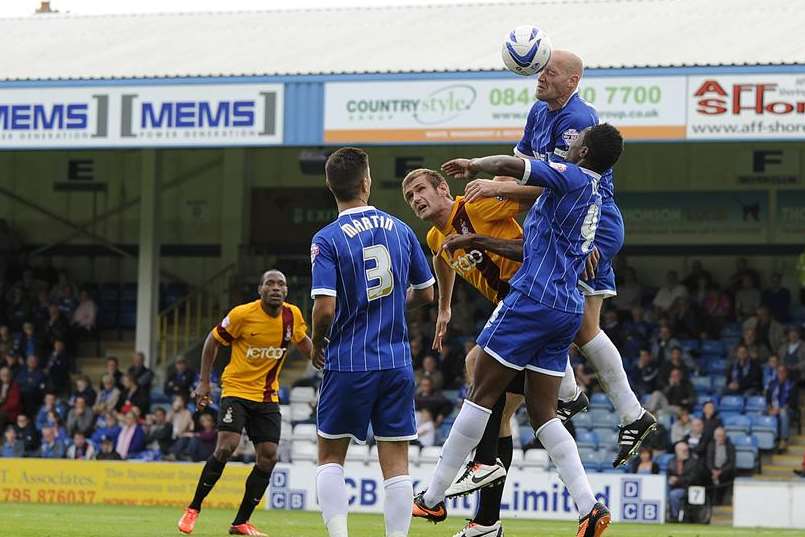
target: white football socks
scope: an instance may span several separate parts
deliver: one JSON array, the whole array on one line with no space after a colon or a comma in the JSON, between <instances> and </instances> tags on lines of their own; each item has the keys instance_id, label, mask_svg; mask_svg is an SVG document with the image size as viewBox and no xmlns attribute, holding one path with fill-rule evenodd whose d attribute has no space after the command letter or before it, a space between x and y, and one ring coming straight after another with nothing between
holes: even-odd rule
<instances>
[{"instance_id":1,"label":"white football socks","mask_svg":"<svg viewBox=\"0 0 805 537\"><path fill-rule=\"evenodd\" d=\"M536 432L538 438L548 453L552 462L556 465L558 473L574 500L581 516L588 514L594 506L596 501L581 461L574 439L564 427L558 418L554 418L541 426Z\"/></svg>"},{"instance_id":2,"label":"white football socks","mask_svg":"<svg viewBox=\"0 0 805 537\"><path fill-rule=\"evenodd\" d=\"M329 537L348 537L347 519L348 507L348 498L344 476L343 466L332 463L319 466L316 475L316 490L318 500Z\"/></svg>"},{"instance_id":3,"label":"white football socks","mask_svg":"<svg viewBox=\"0 0 805 537\"><path fill-rule=\"evenodd\" d=\"M563 402L569 402L575 400L579 393L579 389L575 378L575 374L569 359L569 356L566 365L565 373L560 385L558 399Z\"/></svg>"},{"instance_id":4,"label":"white football socks","mask_svg":"<svg viewBox=\"0 0 805 537\"><path fill-rule=\"evenodd\" d=\"M430 484L423 498L426 506L432 507L444 500L444 494L464 464L468 455L479 444L492 411L466 400L465 400L444 445Z\"/></svg>"},{"instance_id":5,"label":"white football socks","mask_svg":"<svg viewBox=\"0 0 805 537\"><path fill-rule=\"evenodd\" d=\"M631 388L625 371L620 353L605 332L600 331L595 337L580 348L585 357L591 362L598 374L601 385L613 404L622 424L626 425L635 421L641 417L643 412L642 406Z\"/></svg>"},{"instance_id":6,"label":"white football socks","mask_svg":"<svg viewBox=\"0 0 805 537\"><path fill-rule=\"evenodd\" d=\"M413 486L412 481L409 475L400 475L384 481L385 498L384 503L384 511L386 531L386 537L407 537L410 526L413 500Z\"/></svg>"}]
</instances>

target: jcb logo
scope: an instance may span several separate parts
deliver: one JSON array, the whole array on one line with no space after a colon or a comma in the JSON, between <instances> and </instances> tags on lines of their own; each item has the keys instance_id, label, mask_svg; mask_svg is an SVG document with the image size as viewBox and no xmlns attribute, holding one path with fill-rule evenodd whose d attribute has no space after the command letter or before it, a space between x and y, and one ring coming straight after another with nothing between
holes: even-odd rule
<instances>
[{"instance_id":1,"label":"jcb logo","mask_svg":"<svg viewBox=\"0 0 805 537\"><path fill-rule=\"evenodd\" d=\"M248 347L246 354L246 359L269 359L278 360L282 358L286 350L285 348L269 347Z\"/></svg>"},{"instance_id":2,"label":"jcb logo","mask_svg":"<svg viewBox=\"0 0 805 537\"><path fill-rule=\"evenodd\" d=\"M477 250L472 250L464 255L453 259L450 263L451 268L455 271L463 274L471 270L483 261L483 253Z\"/></svg>"}]
</instances>

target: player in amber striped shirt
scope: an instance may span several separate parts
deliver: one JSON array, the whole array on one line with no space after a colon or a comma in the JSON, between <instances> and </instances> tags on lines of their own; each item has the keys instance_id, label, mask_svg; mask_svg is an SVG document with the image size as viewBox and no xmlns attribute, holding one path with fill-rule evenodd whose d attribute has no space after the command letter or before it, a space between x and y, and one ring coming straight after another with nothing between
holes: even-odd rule
<instances>
[{"instance_id":1,"label":"player in amber striped shirt","mask_svg":"<svg viewBox=\"0 0 805 537\"><path fill-rule=\"evenodd\" d=\"M298 307L285 301L288 292L286 278L280 271L270 270L263 274L258 289L259 299L233 308L220 324L213 328L205 342L202 354L201 379L196 391L198 405L201 409L209 403L209 381L211 369L220 346L232 346L231 358L222 375L222 395L218 423L218 437L215 452L208 460L201 474L194 498L177 525L182 533L191 534L201 507L202 502L220 477L227 461L237 447L244 427L255 447L256 463L246 482L243 501L228 533L236 535L264 535L249 522L249 518L268 487L270 476L277 459L277 450L281 428L281 417L278 403L279 377L290 343L295 344L306 357L313 349L307 333L307 326Z\"/></svg>"}]
</instances>

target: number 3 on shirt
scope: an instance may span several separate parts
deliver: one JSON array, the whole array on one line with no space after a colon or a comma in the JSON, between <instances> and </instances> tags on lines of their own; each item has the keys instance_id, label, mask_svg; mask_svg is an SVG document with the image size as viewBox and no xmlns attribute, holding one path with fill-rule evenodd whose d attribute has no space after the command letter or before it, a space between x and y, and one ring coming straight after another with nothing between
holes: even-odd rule
<instances>
[{"instance_id":1,"label":"number 3 on shirt","mask_svg":"<svg viewBox=\"0 0 805 537\"><path fill-rule=\"evenodd\" d=\"M600 217L600 209L598 205L592 204L589 208L581 227L581 236L584 240L582 247L582 253L589 253L592 249L593 244Z\"/></svg>"},{"instance_id":2,"label":"number 3 on shirt","mask_svg":"<svg viewBox=\"0 0 805 537\"><path fill-rule=\"evenodd\" d=\"M369 302L389 295L392 293L394 285L394 278L391 269L391 258L386 246L381 244L370 246L363 248L363 258L365 263L372 259L375 263L375 267L365 269L367 282L367 295ZM374 280L380 280L376 285L370 286L369 283Z\"/></svg>"}]
</instances>

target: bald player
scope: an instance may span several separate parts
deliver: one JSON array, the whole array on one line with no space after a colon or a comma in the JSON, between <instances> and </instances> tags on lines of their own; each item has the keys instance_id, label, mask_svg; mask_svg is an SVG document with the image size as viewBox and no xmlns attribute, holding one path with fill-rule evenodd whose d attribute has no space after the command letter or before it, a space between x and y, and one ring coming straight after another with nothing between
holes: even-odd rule
<instances>
[{"instance_id":1,"label":"bald player","mask_svg":"<svg viewBox=\"0 0 805 537\"><path fill-rule=\"evenodd\" d=\"M312 343L307 334L307 326L298 307L285 301L288 291L286 279L283 273L277 270L269 270L263 274L257 289L259 299L235 307L210 333L203 346L200 379L196 391L197 404L200 410L209 404L210 374L220 346L232 347L231 358L222 375L222 394L218 419L217 445L213 454L206 462L199 479L194 497L179 521L178 530L186 535L192 533L204 500L221 476L227 462L239 444L244 428L255 448L256 463L246 481L243 500L229 531L233 535L266 536L251 524L249 518L261 500L268 486L271 473L277 461L277 451L281 429L281 417L279 407L279 376L291 342L307 357L313 349Z\"/></svg>"},{"instance_id":2,"label":"bald player","mask_svg":"<svg viewBox=\"0 0 805 537\"><path fill-rule=\"evenodd\" d=\"M642 407L630 387L619 351L599 326L602 306L605 299L616 295L615 276L612 263L623 244L624 236L623 218L614 198L613 174L611 168L601 176L599 189L602 196L601 216L594 242L600 256L594 279L577 282L586 298L582 324L574 342L598 372L600 382L613 404L620 419L619 438L619 451L613 463L614 468L623 464L637 452L641 443L656 426L656 419ZM569 51L555 50L545 68L538 77L537 98L529 113L523 136L514 149L514 155L522 158L543 160L549 163L565 163L570 145L584 129L599 124L596 109L578 96L578 88L584 68L581 58ZM465 201L470 202L479 198L501 196L516 197L526 189L504 177L493 180L475 180L467 185ZM559 418L565 420L588 406L589 400L577 387L571 369L567 370L560 391Z\"/></svg>"}]
</instances>

